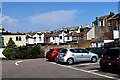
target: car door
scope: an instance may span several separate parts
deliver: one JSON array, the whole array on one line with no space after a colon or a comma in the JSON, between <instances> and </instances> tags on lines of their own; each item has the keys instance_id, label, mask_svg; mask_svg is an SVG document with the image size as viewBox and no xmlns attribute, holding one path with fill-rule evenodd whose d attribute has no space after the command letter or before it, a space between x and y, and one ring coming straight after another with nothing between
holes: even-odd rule
<instances>
[{"instance_id":1,"label":"car door","mask_svg":"<svg viewBox=\"0 0 120 80\"><path fill-rule=\"evenodd\" d=\"M119 51L118 49L109 49L107 56L108 58L108 67L112 68L113 69L118 69L118 62L120 58Z\"/></svg>"},{"instance_id":2,"label":"car door","mask_svg":"<svg viewBox=\"0 0 120 80\"><path fill-rule=\"evenodd\" d=\"M91 55L90 54L89 52L84 49L79 49L80 59L80 61L86 61L90 60Z\"/></svg>"},{"instance_id":3,"label":"car door","mask_svg":"<svg viewBox=\"0 0 120 80\"><path fill-rule=\"evenodd\" d=\"M78 49L70 49L71 54L74 59L74 62L79 62L80 60L80 55L78 51Z\"/></svg>"}]
</instances>

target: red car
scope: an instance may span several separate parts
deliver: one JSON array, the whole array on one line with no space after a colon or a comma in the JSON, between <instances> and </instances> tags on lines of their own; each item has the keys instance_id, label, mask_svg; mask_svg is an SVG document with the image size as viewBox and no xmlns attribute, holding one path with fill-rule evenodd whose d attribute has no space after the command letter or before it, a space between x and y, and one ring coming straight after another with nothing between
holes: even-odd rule
<instances>
[{"instance_id":1,"label":"red car","mask_svg":"<svg viewBox=\"0 0 120 80\"><path fill-rule=\"evenodd\" d=\"M107 71L105 70L110 71L112 70L113 72L114 70L118 72L120 72L120 47L115 47L117 48L113 48L107 49L100 61L100 66L103 71Z\"/></svg>"},{"instance_id":2,"label":"red car","mask_svg":"<svg viewBox=\"0 0 120 80\"><path fill-rule=\"evenodd\" d=\"M54 49L50 49L46 54L46 58L51 61L56 61L56 56L57 58L58 52L59 52L61 48L52 48Z\"/></svg>"}]
</instances>

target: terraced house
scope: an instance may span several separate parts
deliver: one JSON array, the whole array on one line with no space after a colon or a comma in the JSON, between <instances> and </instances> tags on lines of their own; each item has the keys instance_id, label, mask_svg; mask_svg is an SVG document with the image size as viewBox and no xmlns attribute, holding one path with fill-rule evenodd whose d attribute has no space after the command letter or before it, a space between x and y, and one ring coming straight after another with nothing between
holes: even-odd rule
<instances>
[{"instance_id":1,"label":"terraced house","mask_svg":"<svg viewBox=\"0 0 120 80\"><path fill-rule=\"evenodd\" d=\"M80 26L75 26L73 27L63 28L59 30L48 31L44 32L29 33L28 32L27 36L26 40L27 38L27 42L28 46L30 44L44 44L42 45L47 44L58 44L56 45L65 44L74 43L78 43L78 41L82 39L83 40L87 40L87 33L91 28L88 27L90 26L84 26L83 28Z\"/></svg>"},{"instance_id":2,"label":"terraced house","mask_svg":"<svg viewBox=\"0 0 120 80\"><path fill-rule=\"evenodd\" d=\"M92 22L92 29L87 33L89 41L90 40L92 40L92 46L95 47L100 47L104 46L104 43L106 43L116 40L114 39L118 39L119 34L118 33L119 22L120 14L119 13L117 14L113 14L115 13L111 12L107 15L101 16L100 17L96 17L96 20ZM91 34L93 35L90 35Z\"/></svg>"},{"instance_id":3,"label":"terraced house","mask_svg":"<svg viewBox=\"0 0 120 80\"><path fill-rule=\"evenodd\" d=\"M3 45L1 46L6 46L10 38L12 38L12 39L15 43L17 46L23 46L24 45L25 47L26 43L26 34L24 33L13 33L6 31L2 31L2 43Z\"/></svg>"}]
</instances>

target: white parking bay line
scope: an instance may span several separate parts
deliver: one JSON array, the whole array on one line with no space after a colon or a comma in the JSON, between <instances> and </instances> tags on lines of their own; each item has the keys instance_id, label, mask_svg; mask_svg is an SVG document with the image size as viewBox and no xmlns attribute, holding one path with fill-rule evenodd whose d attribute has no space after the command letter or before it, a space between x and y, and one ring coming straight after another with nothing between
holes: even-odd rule
<instances>
[{"instance_id":1,"label":"white parking bay line","mask_svg":"<svg viewBox=\"0 0 120 80\"><path fill-rule=\"evenodd\" d=\"M82 65L87 65L96 64L100 64L98 62L96 63L89 63L79 64Z\"/></svg>"},{"instance_id":2,"label":"white parking bay line","mask_svg":"<svg viewBox=\"0 0 120 80\"><path fill-rule=\"evenodd\" d=\"M18 65L20 64L17 64L22 62L22 60L20 61L15 62L15 65L19 66Z\"/></svg>"},{"instance_id":3,"label":"white parking bay line","mask_svg":"<svg viewBox=\"0 0 120 80\"><path fill-rule=\"evenodd\" d=\"M99 70L90 70L91 72L95 72Z\"/></svg>"},{"instance_id":4,"label":"white parking bay line","mask_svg":"<svg viewBox=\"0 0 120 80\"><path fill-rule=\"evenodd\" d=\"M49 63L55 64L59 66L65 67L68 68L75 70L84 72L88 73L99 76L111 79L120 80L119 78L117 78L105 75L97 73L95 73L95 70L88 70L90 71L87 70L75 68L72 66L68 66L59 64L52 62Z\"/></svg>"}]
</instances>

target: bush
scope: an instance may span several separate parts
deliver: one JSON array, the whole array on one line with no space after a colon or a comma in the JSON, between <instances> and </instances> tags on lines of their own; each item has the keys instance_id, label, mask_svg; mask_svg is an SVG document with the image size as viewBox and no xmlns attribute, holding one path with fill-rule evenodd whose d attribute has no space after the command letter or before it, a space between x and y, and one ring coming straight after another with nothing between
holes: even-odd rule
<instances>
[{"instance_id":1,"label":"bush","mask_svg":"<svg viewBox=\"0 0 120 80\"><path fill-rule=\"evenodd\" d=\"M24 46L20 46L19 48L18 46L18 50L19 50L17 54L17 59L29 59L29 55L28 52L31 47Z\"/></svg>"},{"instance_id":2,"label":"bush","mask_svg":"<svg viewBox=\"0 0 120 80\"><path fill-rule=\"evenodd\" d=\"M44 57L44 51L41 47L40 45L36 45L32 47L28 52L28 53L31 59L32 58L40 58Z\"/></svg>"},{"instance_id":3,"label":"bush","mask_svg":"<svg viewBox=\"0 0 120 80\"><path fill-rule=\"evenodd\" d=\"M17 59L29 59L40 58L44 58L44 49L42 49L40 45L35 45L33 46L22 46L18 47L18 51L19 50L17 54Z\"/></svg>"}]
</instances>

